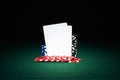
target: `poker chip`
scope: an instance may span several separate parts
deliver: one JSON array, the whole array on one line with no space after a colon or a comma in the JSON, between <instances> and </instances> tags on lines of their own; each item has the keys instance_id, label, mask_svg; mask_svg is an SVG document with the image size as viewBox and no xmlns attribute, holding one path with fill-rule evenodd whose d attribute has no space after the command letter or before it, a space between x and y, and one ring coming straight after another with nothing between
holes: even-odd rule
<instances>
[{"instance_id":1,"label":"poker chip","mask_svg":"<svg viewBox=\"0 0 120 80\"><path fill-rule=\"evenodd\" d=\"M59 60L61 60L61 57L58 57Z\"/></svg>"},{"instance_id":2,"label":"poker chip","mask_svg":"<svg viewBox=\"0 0 120 80\"><path fill-rule=\"evenodd\" d=\"M78 59L77 62L79 62Z\"/></svg>"},{"instance_id":3,"label":"poker chip","mask_svg":"<svg viewBox=\"0 0 120 80\"><path fill-rule=\"evenodd\" d=\"M61 60L56 60L56 62L59 62Z\"/></svg>"},{"instance_id":4,"label":"poker chip","mask_svg":"<svg viewBox=\"0 0 120 80\"><path fill-rule=\"evenodd\" d=\"M52 58L51 62L55 61L53 60Z\"/></svg>"},{"instance_id":5,"label":"poker chip","mask_svg":"<svg viewBox=\"0 0 120 80\"><path fill-rule=\"evenodd\" d=\"M65 57L62 59L66 60L68 58Z\"/></svg>"},{"instance_id":6,"label":"poker chip","mask_svg":"<svg viewBox=\"0 0 120 80\"><path fill-rule=\"evenodd\" d=\"M47 59L44 61L47 62L49 60Z\"/></svg>"},{"instance_id":7,"label":"poker chip","mask_svg":"<svg viewBox=\"0 0 120 80\"><path fill-rule=\"evenodd\" d=\"M75 63L80 62L80 60L82 59L71 56L41 56L39 57L34 59L34 61L39 62L64 62Z\"/></svg>"},{"instance_id":8,"label":"poker chip","mask_svg":"<svg viewBox=\"0 0 120 80\"><path fill-rule=\"evenodd\" d=\"M56 55L55 60L60 61L61 61L61 57L59 56L57 56Z\"/></svg>"},{"instance_id":9,"label":"poker chip","mask_svg":"<svg viewBox=\"0 0 120 80\"><path fill-rule=\"evenodd\" d=\"M78 62L75 60L70 61L73 63L74 63Z\"/></svg>"},{"instance_id":10,"label":"poker chip","mask_svg":"<svg viewBox=\"0 0 120 80\"><path fill-rule=\"evenodd\" d=\"M43 44L41 48L42 50L42 56L47 56L47 52L45 44L44 46Z\"/></svg>"},{"instance_id":11,"label":"poker chip","mask_svg":"<svg viewBox=\"0 0 120 80\"><path fill-rule=\"evenodd\" d=\"M76 57L77 51L77 35L72 35L72 49L71 53L72 51L72 56Z\"/></svg>"},{"instance_id":12,"label":"poker chip","mask_svg":"<svg viewBox=\"0 0 120 80\"><path fill-rule=\"evenodd\" d=\"M34 61L39 62L39 59L38 61L39 58L35 58Z\"/></svg>"},{"instance_id":13,"label":"poker chip","mask_svg":"<svg viewBox=\"0 0 120 80\"><path fill-rule=\"evenodd\" d=\"M52 57L53 60L55 60L55 57Z\"/></svg>"},{"instance_id":14,"label":"poker chip","mask_svg":"<svg viewBox=\"0 0 120 80\"><path fill-rule=\"evenodd\" d=\"M71 63L77 63L81 61L77 58L75 60L75 58L72 60L68 62Z\"/></svg>"},{"instance_id":15,"label":"poker chip","mask_svg":"<svg viewBox=\"0 0 120 80\"><path fill-rule=\"evenodd\" d=\"M64 60L65 57L63 56L59 59L61 62L65 62L65 58Z\"/></svg>"},{"instance_id":16,"label":"poker chip","mask_svg":"<svg viewBox=\"0 0 120 80\"><path fill-rule=\"evenodd\" d=\"M71 56L70 56L66 58L68 59L69 62L71 60L75 58Z\"/></svg>"},{"instance_id":17,"label":"poker chip","mask_svg":"<svg viewBox=\"0 0 120 80\"><path fill-rule=\"evenodd\" d=\"M43 61L43 59L38 60L41 61Z\"/></svg>"},{"instance_id":18,"label":"poker chip","mask_svg":"<svg viewBox=\"0 0 120 80\"><path fill-rule=\"evenodd\" d=\"M34 61L35 61L39 58L35 58Z\"/></svg>"}]
</instances>

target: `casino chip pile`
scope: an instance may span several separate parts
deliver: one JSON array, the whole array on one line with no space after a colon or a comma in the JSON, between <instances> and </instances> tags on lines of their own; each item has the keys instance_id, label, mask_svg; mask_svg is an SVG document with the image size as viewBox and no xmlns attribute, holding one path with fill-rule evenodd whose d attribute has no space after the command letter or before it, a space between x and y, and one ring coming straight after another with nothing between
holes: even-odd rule
<instances>
[{"instance_id":1,"label":"casino chip pile","mask_svg":"<svg viewBox=\"0 0 120 80\"><path fill-rule=\"evenodd\" d=\"M43 49L41 49L42 51L42 56L47 56L47 52L45 44L44 46L43 44L41 48Z\"/></svg>"},{"instance_id":2,"label":"casino chip pile","mask_svg":"<svg viewBox=\"0 0 120 80\"><path fill-rule=\"evenodd\" d=\"M77 53L77 35L72 35L72 56L76 57Z\"/></svg>"},{"instance_id":3,"label":"casino chip pile","mask_svg":"<svg viewBox=\"0 0 120 80\"><path fill-rule=\"evenodd\" d=\"M41 48L42 52L42 56L41 56L37 58L35 58L35 61L38 62L64 62L75 63L80 62L81 59L80 58L76 58L77 52L77 35L72 35L72 47L71 45L72 49L71 52L72 50L72 56L48 56L47 54L47 50L45 45L42 45Z\"/></svg>"},{"instance_id":4,"label":"casino chip pile","mask_svg":"<svg viewBox=\"0 0 120 80\"><path fill-rule=\"evenodd\" d=\"M74 56L41 56L35 59L36 62L64 62L75 63L80 62L81 59L73 57Z\"/></svg>"}]
</instances>

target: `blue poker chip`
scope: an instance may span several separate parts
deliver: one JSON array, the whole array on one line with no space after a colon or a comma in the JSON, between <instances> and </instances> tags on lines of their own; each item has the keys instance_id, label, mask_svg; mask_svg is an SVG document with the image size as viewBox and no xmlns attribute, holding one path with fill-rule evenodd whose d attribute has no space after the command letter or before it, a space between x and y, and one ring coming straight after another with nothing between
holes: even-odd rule
<instances>
[{"instance_id":1,"label":"blue poker chip","mask_svg":"<svg viewBox=\"0 0 120 80\"><path fill-rule=\"evenodd\" d=\"M42 45L41 49L42 47L42 56L46 56L47 54L46 46L44 45Z\"/></svg>"}]
</instances>

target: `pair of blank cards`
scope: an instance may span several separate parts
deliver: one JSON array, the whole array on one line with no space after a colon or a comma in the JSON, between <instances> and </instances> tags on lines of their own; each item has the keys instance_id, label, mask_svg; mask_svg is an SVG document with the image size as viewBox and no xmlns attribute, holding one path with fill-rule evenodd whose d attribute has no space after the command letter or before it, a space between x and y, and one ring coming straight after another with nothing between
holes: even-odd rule
<instances>
[{"instance_id":1,"label":"pair of blank cards","mask_svg":"<svg viewBox=\"0 0 120 80\"><path fill-rule=\"evenodd\" d=\"M47 50L48 57L49 56L71 56L72 55L71 51L72 39L72 26L68 25L66 24L68 23L61 23L57 24L47 25L43 26L43 30L44 34L45 42Z\"/></svg>"}]
</instances>

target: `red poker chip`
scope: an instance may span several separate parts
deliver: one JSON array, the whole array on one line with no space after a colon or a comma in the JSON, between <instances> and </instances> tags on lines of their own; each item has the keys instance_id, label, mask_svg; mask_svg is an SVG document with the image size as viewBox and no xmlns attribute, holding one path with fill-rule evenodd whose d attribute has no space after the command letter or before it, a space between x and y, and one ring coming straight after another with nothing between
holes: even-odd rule
<instances>
[{"instance_id":1,"label":"red poker chip","mask_svg":"<svg viewBox=\"0 0 120 80\"><path fill-rule=\"evenodd\" d=\"M80 62L81 59L73 57L74 56L41 56L39 57L34 59L34 61L39 62L49 62L47 61L52 62L66 62L75 63Z\"/></svg>"},{"instance_id":2,"label":"red poker chip","mask_svg":"<svg viewBox=\"0 0 120 80\"><path fill-rule=\"evenodd\" d=\"M56 56L51 56L51 60L52 62L56 60L55 57Z\"/></svg>"},{"instance_id":3,"label":"red poker chip","mask_svg":"<svg viewBox=\"0 0 120 80\"><path fill-rule=\"evenodd\" d=\"M42 58L38 58L37 57L36 62L40 62L44 60L40 59Z\"/></svg>"},{"instance_id":4,"label":"red poker chip","mask_svg":"<svg viewBox=\"0 0 120 80\"><path fill-rule=\"evenodd\" d=\"M50 57L46 59L48 59L48 61L53 62L56 60L55 57L56 56L48 56Z\"/></svg>"},{"instance_id":5,"label":"red poker chip","mask_svg":"<svg viewBox=\"0 0 120 80\"><path fill-rule=\"evenodd\" d=\"M46 56L45 61L47 61L47 62L51 60L51 56Z\"/></svg>"},{"instance_id":6,"label":"red poker chip","mask_svg":"<svg viewBox=\"0 0 120 80\"><path fill-rule=\"evenodd\" d=\"M54 60L52 56L49 56L49 57L48 61L53 62Z\"/></svg>"},{"instance_id":7,"label":"red poker chip","mask_svg":"<svg viewBox=\"0 0 120 80\"><path fill-rule=\"evenodd\" d=\"M82 59L78 58L73 59L79 61Z\"/></svg>"},{"instance_id":8,"label":"red poker chip","mask_svg":"<svg viewBox=\"0 0 120 80\"><path fill-rule=\"evenodd\" d=\"M72 60L68 62L72 63L76 63L81 61L80 60L79 58L75 58Z\"/></svg>"},{"instance_id":9,"label":"red poker chip","mask_svg":"<svg viewBox=\"0 0 120 80\"><path fill-rule=\"evenodd\" d=\"M52 59L50 62L54 62L55 60Z\"/></svg>"},{"instance_id":10,"label":"red poker chip","mask_svg":"<svg viewBox=\"0 0 120 80\"><path fill-rule=\"evenodd\" d=\"M55 61L61 61L61 57L60 56L56 56L55 59Z\"/></svg>"},{"instance_id":11,"label":"red poker chip","mask_svg":"<svg viewBox=\"0 0 120 80\"><path fill-rule=\"evenodd\" d=\"M60 62L60 60L55 60L56 62Z\"/></svg>"},{"instance_id":12,"label":"red poker chip","mask_svg":"<svg viewBox=\"0 0 120 80\"><path fill-rule=\"evenodd\" d=\"M48 62L48 59L43 60L46 62Z\"/></svg>"},{"instance_id":13,"label":"red poker chip","mask_svg":"<svg viewBox=\"0 0 120 80\"><path fill-rule=\"evenodd\" d=\"M67 57L68 61L70 61L74 59L74 57L70 56Z\"/></svg>"},{"instance_id":14,"label":"red poker chip","mask_svg":"<svg viewBox=\"0 0 120 80\"><path fill-rule=\"evenodd\" d=\"M78 61L76 60L73 60L69 61L69 63L76 63Z\"/></svg>"},{"instance_id":15,"label":"red poker chip","mask_svg":"<svg viewBox=\"0 0 120 80\"><path fill-rule=\"evenodd\" d=\"M44 59L39 59L40 62L44 61Z\"/></svg>"},{"instance_id":16,"label":"red poker chip","mask_svg":"<svg viewBox=\"0 0 120 80\"><path fill-rule=\"evenodd\" d=\"M46 56L46 60L47 58L49 61L50 56Z\"/></svg>"},{"instance_id":17,"label":"red poker chip","mask_svg":"<svg viewBox=\"0 0 120 80\"><path fill-rule=\"evenodd\" d=\"M39 58L35 58L34 61L39 62Z\"/></svg>"},{"instance_id":18,"label":"red poker chip","mask_svg":"<svg viewBox=\"0 0 120 80\"><path fill-rule=\"evenodd\" d=\"M61 61L64 62L68 62L68 60L66 56L62 56L64 57L61 57Z\"/></svg>"},{"instance_id":19,"label":"red poker chip","mask_svg":"<svg viewBox=\"0 0 120 80\"><path fill-rule=\"evenodd\" d=\"M41 60L39 61L44 61L48 58L45 57L43 57L39 59Z\"/></svg>"}]
</instances>

